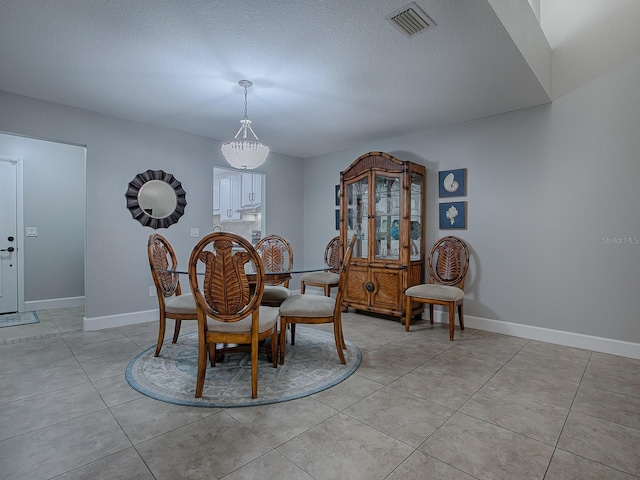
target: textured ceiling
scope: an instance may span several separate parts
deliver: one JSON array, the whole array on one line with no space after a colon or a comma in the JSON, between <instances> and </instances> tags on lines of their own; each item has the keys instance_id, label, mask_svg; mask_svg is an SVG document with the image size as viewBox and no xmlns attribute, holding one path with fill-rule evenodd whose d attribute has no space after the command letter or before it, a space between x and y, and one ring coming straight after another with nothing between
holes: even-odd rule
<instances>
[{"instance_id":1,"label":"textured ceiling","mask_svg":"<svg viewBox=\"0 0 640 480\"><path fill-rule=\"evenodd\" d=\"M281 0L261 1L231 0L113 0L96 2L84 0L2 0L0 7L0 90L222 140L235 135L244 109L243 89L236 83L243 78L255 82L248 95L248 113L257 134L274 152L304 158L343 149L376 139L393 137L549 102L549 98L486 0L416 0L438 25L409 39L395 29L384 17L410 2L403 0Z\"/></svg>"}]
</instances>

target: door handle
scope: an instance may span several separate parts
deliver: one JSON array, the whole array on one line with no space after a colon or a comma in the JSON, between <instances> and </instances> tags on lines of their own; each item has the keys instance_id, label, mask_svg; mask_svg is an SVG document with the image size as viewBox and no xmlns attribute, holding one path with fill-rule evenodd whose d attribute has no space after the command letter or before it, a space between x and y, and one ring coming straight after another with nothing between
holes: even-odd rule
<instances>
[{"instance_id":1,"label":"door handle","mask_svg":"<svg viewBox=\"0 0 640 480\"><path fill-rule=\"evenodd\" d=\"M5 249L1 249L0 251L4 251L13 252L15 251L15 248L13 247L9 247Z\"/></svg>"}]
</instances>

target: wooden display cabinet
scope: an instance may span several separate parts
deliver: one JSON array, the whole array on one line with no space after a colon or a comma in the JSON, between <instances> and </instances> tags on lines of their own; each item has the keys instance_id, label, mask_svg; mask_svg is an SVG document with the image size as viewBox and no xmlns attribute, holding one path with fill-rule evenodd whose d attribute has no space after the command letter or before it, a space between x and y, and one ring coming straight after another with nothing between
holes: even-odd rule
<instances>
[{"instance_id":1,"label":"wooden display cabinet","mask_svg":"<svg viewBox=\"0 0 640 480\"><path fill-rule=\"evenodd\" d=\"M355 233L357 237L350 265L344 305L365 312L373 312L402 318L404 314L404 291L410 286L425 282L425 166L400 160L384 152L370 152L360 157L341 173L341 217L340 234L344 246ZM421 316L424 304L413 303L412 316Z\"/></svg>"}]
</instances>

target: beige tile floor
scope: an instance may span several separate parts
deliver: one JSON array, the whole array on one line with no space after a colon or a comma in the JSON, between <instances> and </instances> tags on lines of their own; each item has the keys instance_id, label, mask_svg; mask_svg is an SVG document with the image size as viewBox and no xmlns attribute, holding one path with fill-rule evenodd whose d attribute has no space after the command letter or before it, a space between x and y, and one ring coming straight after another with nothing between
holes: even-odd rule
<instances>
[{"instance_id":1,"label":"beige tile floor","mask_svg":"<svg viewBox=\"0 0 640 480\"><path fill-rule=\"evenodd\" d=\"M420 322L407 334L396 321L345 313L345 336L359 346L364 358L355 374L333 388L302 399L273 405L232 409L185 407L160 402L138 394L124 380L124 368L139 351L154 344L157 328L153 323L94 332L70 333L81 325L82 311L72 310L41 312L50 319L33 328L11 327L0 329L0 479L281 479L506 479L574 479L587 480L640 478L640 361L469 329L449 341L447 327ZM193 325L186 324L183 331L193 331Z\"/></svg>"}]
</instances>

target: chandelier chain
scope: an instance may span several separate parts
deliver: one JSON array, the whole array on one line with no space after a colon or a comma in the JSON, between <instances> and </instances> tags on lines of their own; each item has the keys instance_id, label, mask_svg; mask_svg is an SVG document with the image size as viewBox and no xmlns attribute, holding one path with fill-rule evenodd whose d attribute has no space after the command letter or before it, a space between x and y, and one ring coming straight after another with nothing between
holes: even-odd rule
<instances>
[{"instance_id":1,"label":"chandelier chain","mask_svg":"<svg viewBox=\"0 0 640 480\"><path fill-rule=\"evenodd\" d=\"M244 118L245 120L248 119L247 108L247 90L248 88L245 84L244 89L245 90L244 97Z\"/></svg>"}]
</instances>

